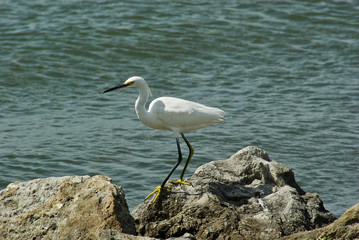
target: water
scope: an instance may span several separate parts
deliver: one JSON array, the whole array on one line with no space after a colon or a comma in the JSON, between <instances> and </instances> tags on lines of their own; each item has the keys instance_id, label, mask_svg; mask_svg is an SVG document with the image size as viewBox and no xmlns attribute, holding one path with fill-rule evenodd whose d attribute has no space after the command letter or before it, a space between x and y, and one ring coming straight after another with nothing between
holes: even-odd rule
<instances>
[{"instance_id":1,"label":"water","mask_svg":"<svg viewBox=\"0 0 359 240\"><path fill-rule=\"evenodd\" d=\"M196 151L186 176L190 176L198 166L213 160L226 159L243 147L254 145L266 150L272 159L288 165L294 170L298 182L305 191L318 192L328 210L339 216L348 208L358 202L359 192L359 21L359 5L357 1L229 1L225 2L189 1L164 2L132 1L2 1L0 6L0 189L5 188L9 183L53 176L96 174L111 176L114 183L124 186L129 207L134 207L164 179L176 161L176 145L171 133L147 128L137 120L134 110L137 91L129 88L106 94L100 93L134 75L143 76L148 82L154 96L175 96L203 103L226 111L227 122L186 134ZM182 167L172 176L176 181Z\"/></svg>"}]
</instances>

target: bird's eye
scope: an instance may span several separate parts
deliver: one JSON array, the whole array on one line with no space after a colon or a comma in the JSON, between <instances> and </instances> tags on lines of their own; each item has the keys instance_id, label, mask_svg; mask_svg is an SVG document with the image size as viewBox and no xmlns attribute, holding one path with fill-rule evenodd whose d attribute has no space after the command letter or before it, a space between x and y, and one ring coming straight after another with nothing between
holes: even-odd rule
<instances>
[{"instance_id":1,"label":"bird's eye","mask_svg":"<svg viewBox=\"0 0 359 240\"><path fill-rule=\"evenodd\" d=\"M128 82L125 84L132 85L134 84L134 81L130 81L132 82Z\"/></svg>"}]
</instances>

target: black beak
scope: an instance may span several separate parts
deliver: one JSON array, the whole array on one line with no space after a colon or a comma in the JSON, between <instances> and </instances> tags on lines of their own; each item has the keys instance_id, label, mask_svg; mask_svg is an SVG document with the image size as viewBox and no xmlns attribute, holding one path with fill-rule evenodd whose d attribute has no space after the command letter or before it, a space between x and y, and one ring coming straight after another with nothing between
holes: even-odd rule
<instances>
[{"instance_id":1,"label":"black beak","mask_svg":"<svg viewBox=\"0 0 359 240\"><path fill-rule=\"evenodd\" d=\"M112 88L105 90L103 93L109 92L117 89L129 86L129 84L122 84L117 86L116 86Z\"/></svg>"}]
</instances>

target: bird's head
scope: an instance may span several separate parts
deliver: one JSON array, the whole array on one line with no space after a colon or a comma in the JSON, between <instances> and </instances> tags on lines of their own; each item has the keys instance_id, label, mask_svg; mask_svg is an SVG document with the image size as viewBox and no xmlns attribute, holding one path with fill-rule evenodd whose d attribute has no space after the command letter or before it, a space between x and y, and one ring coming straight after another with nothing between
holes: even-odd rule
<instances>
[{"instance_id":1,"label":"bird's head","mask_svg":"<svg viewBox=\"0 0 359 240\"><path fill-rule=\"evenodd\" d=\"M126 81L122 84L127 86L130 87L135 87L139 88L140 86L145 84L146 86L147 84L143 78L138 76L134 76L130 78L126 80Z\"/></svg>"},{"instance_id":2,"label":"bird's head","mask_svg":"<svg viewBox=\"0 0 359 240\"><path fill-rule=\"evenodd\" d=\"M144 88L144 87L149 89L147 84L145 80L142 77L134 76L125 81L124 83L109 89L105 90L103 93L109 92L120 88L127 87L135 87L141 89L139 88Z\"/></svg>"}]
</instances>

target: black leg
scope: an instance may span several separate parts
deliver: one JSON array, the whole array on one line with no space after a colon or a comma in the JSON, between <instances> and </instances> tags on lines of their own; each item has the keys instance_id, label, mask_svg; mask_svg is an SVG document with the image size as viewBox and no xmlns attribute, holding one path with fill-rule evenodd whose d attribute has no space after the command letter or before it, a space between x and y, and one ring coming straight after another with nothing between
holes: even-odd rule
<instances>
[{"instance_id":1,"label":"black leg","mask_svg":"<svg viewBox=\"0 0 359 240\"><path fill-rule=\"evenodd\" d=\"M168 180L172 174L176 169L182 161L182 155L178 137L176 137L176 141L178 150L178 160L177 162L171 171L161 185L161 188L163 188Z\"/></svg>"},{"instance_id":2,"label":"black leg","mask_svg":"<svg viewBox=\"0 0 359 240\"><path fill-rule=\"evenodd\" d=\"M189 155L186 162L185 166L180 177L180 180L183 180L184 175L191 159L194 153L194 150L187 139L185 137L183 133L181 133L182 138L183 138L187 145L189 149Z\"/></svg>"}]
</instances>

